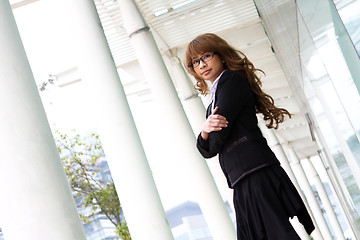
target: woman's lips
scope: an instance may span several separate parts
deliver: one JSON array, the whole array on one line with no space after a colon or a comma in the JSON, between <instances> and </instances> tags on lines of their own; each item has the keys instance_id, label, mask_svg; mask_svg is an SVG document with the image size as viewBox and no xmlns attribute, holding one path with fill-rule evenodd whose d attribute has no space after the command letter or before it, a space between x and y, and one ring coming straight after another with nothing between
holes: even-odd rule
<instances>
[{"instance_id":1,"label":"woman's lips","mask_svg":"<svg viewBox=\"0 0 360 240\"><path fill-rule=\"evenodd\" d=\"M207 70L203 72L202 71L202 75L207 75L210 71L211 70Z\"/></svg>"}]
</instances>

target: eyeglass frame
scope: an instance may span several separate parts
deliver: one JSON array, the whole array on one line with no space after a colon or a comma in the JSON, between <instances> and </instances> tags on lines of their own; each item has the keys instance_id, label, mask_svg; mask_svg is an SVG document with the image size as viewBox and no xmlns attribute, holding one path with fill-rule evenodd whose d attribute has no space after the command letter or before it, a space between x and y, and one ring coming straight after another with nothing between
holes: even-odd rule
<instances>
[{"instance_id":1,"label":"eyeglass frame","mask_svg":"<svg viewBox=\"0 0 360 240\"><path fill-rule=\"evenodd\" d=\"M195 68L199 66L201 61L204 63L208 62L212 60L215 54L219 54L216 52L205 52L200 58L196 59L192 59L191 61L192 62L188 64L188 68L189 67ZM211 58L205 61L203 58L205 54L208 54L206 53L211 53ZM193 61L199 61L199 63L195 66L194 67Z\"/></svg>"}]
</instances>

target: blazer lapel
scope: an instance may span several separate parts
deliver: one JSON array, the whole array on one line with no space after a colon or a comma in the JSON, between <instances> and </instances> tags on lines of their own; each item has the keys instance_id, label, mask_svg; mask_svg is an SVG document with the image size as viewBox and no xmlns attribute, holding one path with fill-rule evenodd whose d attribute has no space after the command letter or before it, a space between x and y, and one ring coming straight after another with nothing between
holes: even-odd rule
<instances>
[{"instance_id":1,"label":"blazer lapel","mask_svg":"<svg viewBox=\"0 0 360 240\"><path fill-rule=\"evenodd\" d=\"M206 113L206 119L210 114L211 116L212 110L211 111L212 106L212 102L211 102L208 107Z\"/></svg>"}]
</instances>

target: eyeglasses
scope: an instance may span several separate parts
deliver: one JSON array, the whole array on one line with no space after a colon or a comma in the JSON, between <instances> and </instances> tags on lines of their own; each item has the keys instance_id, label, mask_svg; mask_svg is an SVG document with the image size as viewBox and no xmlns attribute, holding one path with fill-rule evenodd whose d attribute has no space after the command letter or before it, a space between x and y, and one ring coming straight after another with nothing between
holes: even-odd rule
<instances>
[{"instance_id":1,"label":"eyeglasses","mask_svg":"<svg viewBox=\"0 0 360 240\"><path fill-rule=\"evenodd\" d=\"M200 65L200 61L203 61L205 63L213 59L214 55L218 53L215 52L208 52L204 53L201 57L197 59L194 59L190 62L192 63L189 63L188 67L192 67L195 68L199 66Z\"/></svg>"}]
</instances>

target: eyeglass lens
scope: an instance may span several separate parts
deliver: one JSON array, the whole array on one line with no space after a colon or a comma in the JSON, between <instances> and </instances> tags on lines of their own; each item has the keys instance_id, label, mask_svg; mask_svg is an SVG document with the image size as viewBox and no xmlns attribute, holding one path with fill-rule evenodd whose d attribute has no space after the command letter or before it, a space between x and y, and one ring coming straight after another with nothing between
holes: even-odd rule
<instances>
[{"instance_id":1,"label":"eyeglass lens","mask_svg":"<svg viewBox=\"0 0 360 240\"><path fill-rule=\"evenodd\" d=\"M194 68L195 67L199 66L200 62L201 61L205 62L204 63L209 61L213 58L214 54L213 52L207 52L203 54L200 58L192 60L192 64Z\"/></svg>"}]
</instances>

